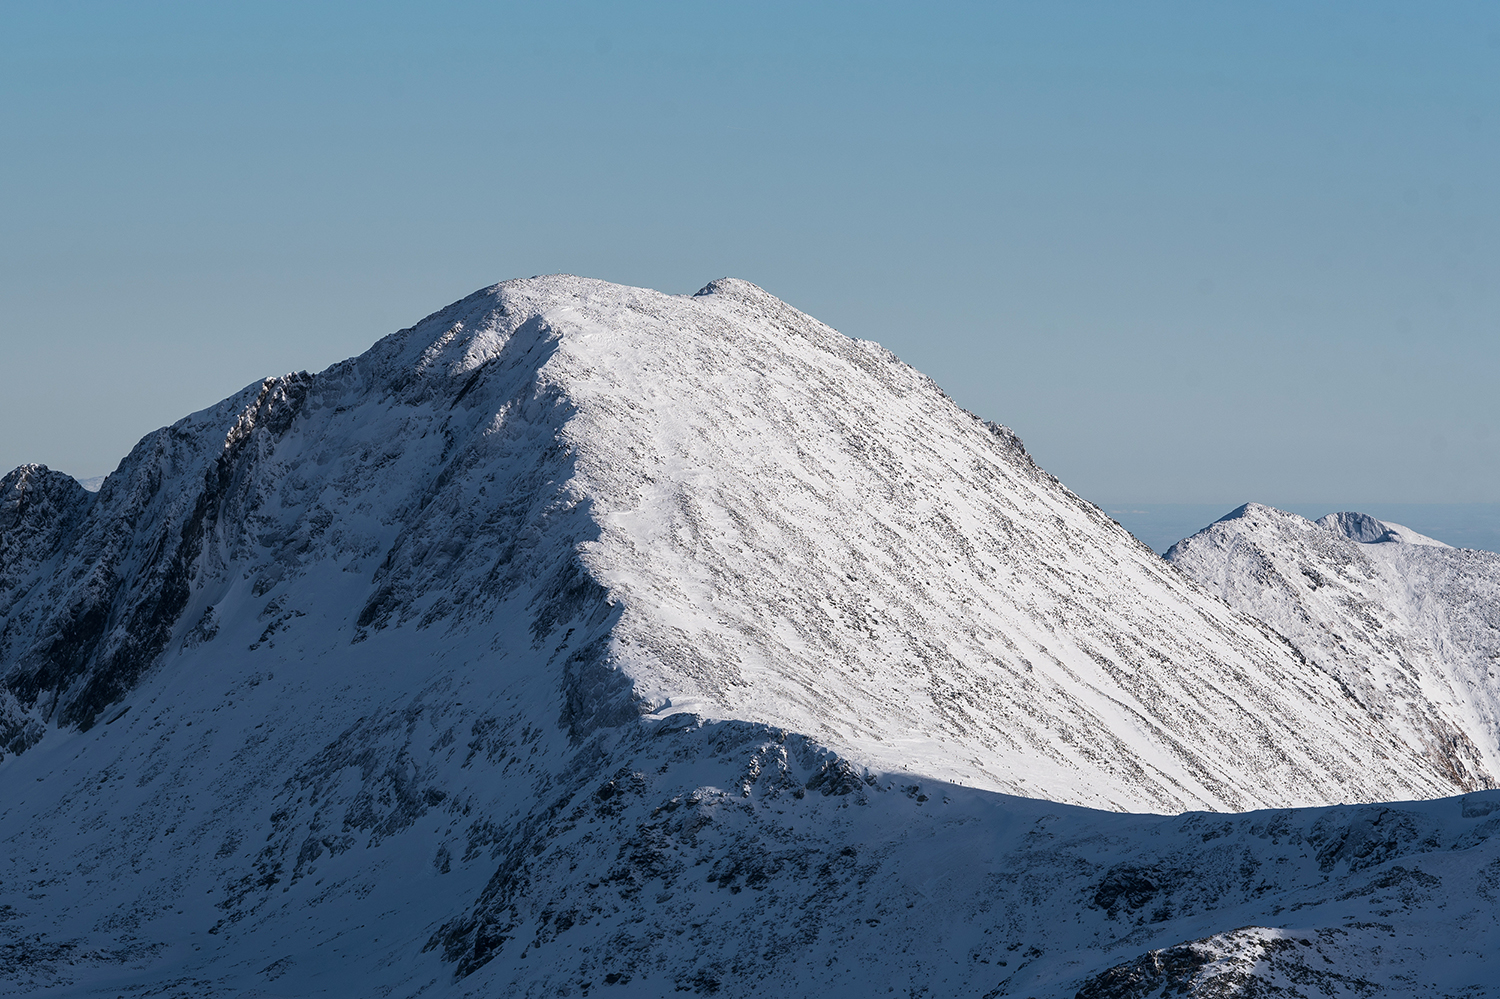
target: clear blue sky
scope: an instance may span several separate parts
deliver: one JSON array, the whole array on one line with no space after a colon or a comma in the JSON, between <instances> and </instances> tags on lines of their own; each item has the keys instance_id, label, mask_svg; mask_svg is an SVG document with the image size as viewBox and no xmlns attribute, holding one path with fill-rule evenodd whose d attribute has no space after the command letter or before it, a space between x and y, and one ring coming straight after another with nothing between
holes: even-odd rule
<instances>
[{"instance_id":1,"label":"clear blue sky","mask_svg":"<svg viewBox=\"0 0 1500 999\"><path fill-rule=\"evenodd\" d=\"M1500 501L1500 5L1454 3L898 4L61 3L0 4L0 467L36 460L84 477L110 470L137 438L264 375L325 366L475 289L505 278L562 270L683 293L725 273L747 278L849 334L878 340L933 377L967 408L1017 428L1042 463L1079 492L1102 502L1301 503Z\"/></svg>"}]
</instances>

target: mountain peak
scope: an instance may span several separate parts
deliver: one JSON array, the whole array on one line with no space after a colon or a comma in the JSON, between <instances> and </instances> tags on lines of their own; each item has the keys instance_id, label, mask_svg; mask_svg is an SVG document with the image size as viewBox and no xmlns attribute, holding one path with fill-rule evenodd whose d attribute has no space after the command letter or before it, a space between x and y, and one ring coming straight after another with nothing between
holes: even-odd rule
<instances>
[{"instance_id":1,"label":"mountain peak","mask_svg":"<svg viewBox=\"0 0 1500 999\"><path fill-rule=\"evenodd\" d=\"M42 716L88 725L162 662L196 661L199 648L260 650L288 642L331 662L402 644L415 632L467 662L519 638L476 638L510 620L530 647L557 650L534 668L564 699L558 715L575 742L664 709L800 733L877 771L915 770L956 783L1104 807L1160 810L1317 802L1398 786L1418 795L1451 786L1424 761L1368 766L1362 710L1278 643L1201 594L1100 512L1034 466L1017 439L955 406L932 382L877 345L848 338L744 281L720 279L692 298L554 274L484 288L322 373L271 379L142 442L83 513L79 543L64 560L6 567L29 581L12 587L7 657L16 694ZM1239 744L1277 747L1247 770Z\"/></svg>"},{"instance_id":2,"label":"mountain peak","mask_svg":"<svg viewBox=\"0 0 1500 999\"><path fill-rule=\"evenodd\" d=\"M1152 947L1315 897L1342 926L1360 887L1353 867L1466 844L1481 828L1406 808L1226 816L1122 816L1082 808L1168 812L1428 797L1484 786L1495 769L1455 725L1402 706L1412 692L1324 668L1160 559L1030 461L1016 435L960 409L930 381L875 344L850 339L742 281L691 298L557 274L484 288L326 371L271 377L141 440L96 494L36 465L0 479L0 879L12 888L4 933L27 944L0 972L10 987L106 996L172 982L291 994L574 994L617 983L633 994L871 992L895 980L981 995L1026 969L1013 994L1074 994L1088 963L1118 985L1119 946ZM1357 542L1253 504L1182 544L1198 552L1263 529L1295 559L1231 544L1220 566L1280 592L1327 594L1369 580L1379 558L1449 561L1476 554ZM1256 869L1305 880L1304 894L1270 893ZM1365 942L1385 961L1384 930Z\"/></svg>"},{"instance_id":3,"label":"mountain peak","mask_svg":"<svg viewBox=\"0 0 1500 999\"><path fill-rule=\"evenodd\" d=\"M1500 648L1490 615L1500 583L1500 554L1453 549L1407 528L1355 512L1332 513L1315 522L1263 507L1250 515L1225 518L1171 547L1165 558L1236 608L1268 624L1383 718L1399 738L1478 786L1492 785L1500 774L1500 701L1493 693L1491 668Z\"/></svg>"},{"instance_id":4,"label":"mountain peak","mask_svg":"<svg viewBox=\"0 0 1500 999\"><path fill-rule=\"evenodd\" d=\"M772 302L784 304L760 287L748 281L732 277L724 277L710 282L698 291L692 297L719 296L747 301Z\"/></svg>"},{"instance_id":5,"label":"mountain peak","mask_svg":"<svg viewBox=\"0 0 1500 999\"><path fill-rule=\"evenodd\" d=\"M1218 522L1227 522L1239 519L1265 518L1280 519L1294 518L1299 520L1303 519L1294 514L1289 513L1272 506L1252 501L1243 504L1221 517Z\"/></svg>"}]
</instances>

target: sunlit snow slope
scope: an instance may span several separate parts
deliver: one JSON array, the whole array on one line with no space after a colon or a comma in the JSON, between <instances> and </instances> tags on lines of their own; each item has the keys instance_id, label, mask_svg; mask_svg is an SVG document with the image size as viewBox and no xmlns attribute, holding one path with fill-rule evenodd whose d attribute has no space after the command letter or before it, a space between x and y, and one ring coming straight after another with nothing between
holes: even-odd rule
<instances>
[{"instance_id":1,"label":"sunlit snow slope","mask_svg":"<svg viewBox=\"0 0 1500 999\"><path fill-rule=\"evenodd\" d=\"M1257 504L1248 504L1168 550L1166 558L1234 606L1274 627L1313 663L1339 679L1388 728L1399 750L1447 761L1454 781L1494 786L1500 764L1500 554L1453 548L1405 528L1356 513L1335 513L1315 521Z\"/></svg>"},{"instance_id":2,"label":"sunlit snow slope","mask_svg":"<svg viewBox=\"0 0 1500 999\"><path fill-rule=\"evenodd\" d=\"M326 372L274 378L146 437L94 493L38 465L0 479L0 979L10 991L60 995L542 995L702 993L868 995L876 983L931 994L1146 994L1111 990L1148 948L1186 946L1172 965L1212 979L1259 957L1353 969L1386 939L1345 924L1380 911L1387 875L1420 901L1421 931L1386 978L1442 961L1433 945L1484 952L1495 925L1466 915L1490 904L1491 798L1372 810L1316 808L1224 819L1109 814L1303 806L1439 796L1488 786L1490 770L1461 743L1410 738L1411 724L1184 576L1033 464L1013 433L977 420L879 346L846 338L743 281L720 280L692 298L555 276L501 284L465 299ZM1288 910L1309 943L1282 944ZM1445 973L1468 989L1471 966L1456 958Z\"/></svg>"}]
</instances>

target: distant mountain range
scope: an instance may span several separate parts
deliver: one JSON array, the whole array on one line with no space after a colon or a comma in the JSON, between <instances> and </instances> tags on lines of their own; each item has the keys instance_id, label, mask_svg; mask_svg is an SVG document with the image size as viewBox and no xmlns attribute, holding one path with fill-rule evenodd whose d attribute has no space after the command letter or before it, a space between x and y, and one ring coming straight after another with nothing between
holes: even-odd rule
<instances>
[{"instance_id":1,"label":"distant mountain range","mask_svg":"<svg viewBox=\"0 0 1500 999\"><path fill-rule=\"evenodd\" d=\"M48 995L851 995L1238 995L1242 993L1484 995L1500 863L1495 666L1500 555L1454 549L1358 514L1314 522L1251 504L1173 548L1164 560L1035 465L1014 433L961 411L930 381L874 344L848 339L746 282L725 279L684 297L562 276L503 283L475 294L323 372L269 379L145 438L96 491L38 465L0 479L0 838L0 972L13 990Z\"/></svg>"}]
</instances>

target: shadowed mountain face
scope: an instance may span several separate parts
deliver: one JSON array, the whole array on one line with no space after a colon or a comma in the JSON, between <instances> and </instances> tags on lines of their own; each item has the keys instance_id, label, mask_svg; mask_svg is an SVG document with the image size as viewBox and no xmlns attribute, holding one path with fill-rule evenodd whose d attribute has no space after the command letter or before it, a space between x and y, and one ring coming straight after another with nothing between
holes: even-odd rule
<instances>
[{"instance_id":1,"label":"shadowed mountain face","mask_svg":"<svg viewBox=\"0 0 1500 999\"><path fill-rule=\"evenodd\" d=\"M485 289L325 372L272 379L144 439L95 493L35 465L0 479L0 780L9 981L66 994L371 994L372 990L655 995L668 988L750 995L774 979L787 994L885 984L876 954L943 994L1115 987L1149 948L1167 948L1206 982L1251 952L1307 957L1264 926L1273 905L1320 905L1370 866L1443 849L1488 858L1489 827L1450 802L1377 813L1317 808L1214 824L1088 811L1279 808L1452 794L1490 786L1493 764L1457 726L1422 729L1183 576L1033 464L1014 434L959 410L929 381L875 345L845 338L743 281L719 281L690 298L556 276ZM1088 932L1054 925L1057 905L1094 911ZM894 958L922 925L932 946ZM1374 844L1347 858L1335 841Z\"/></svg>"}]
</instances>

